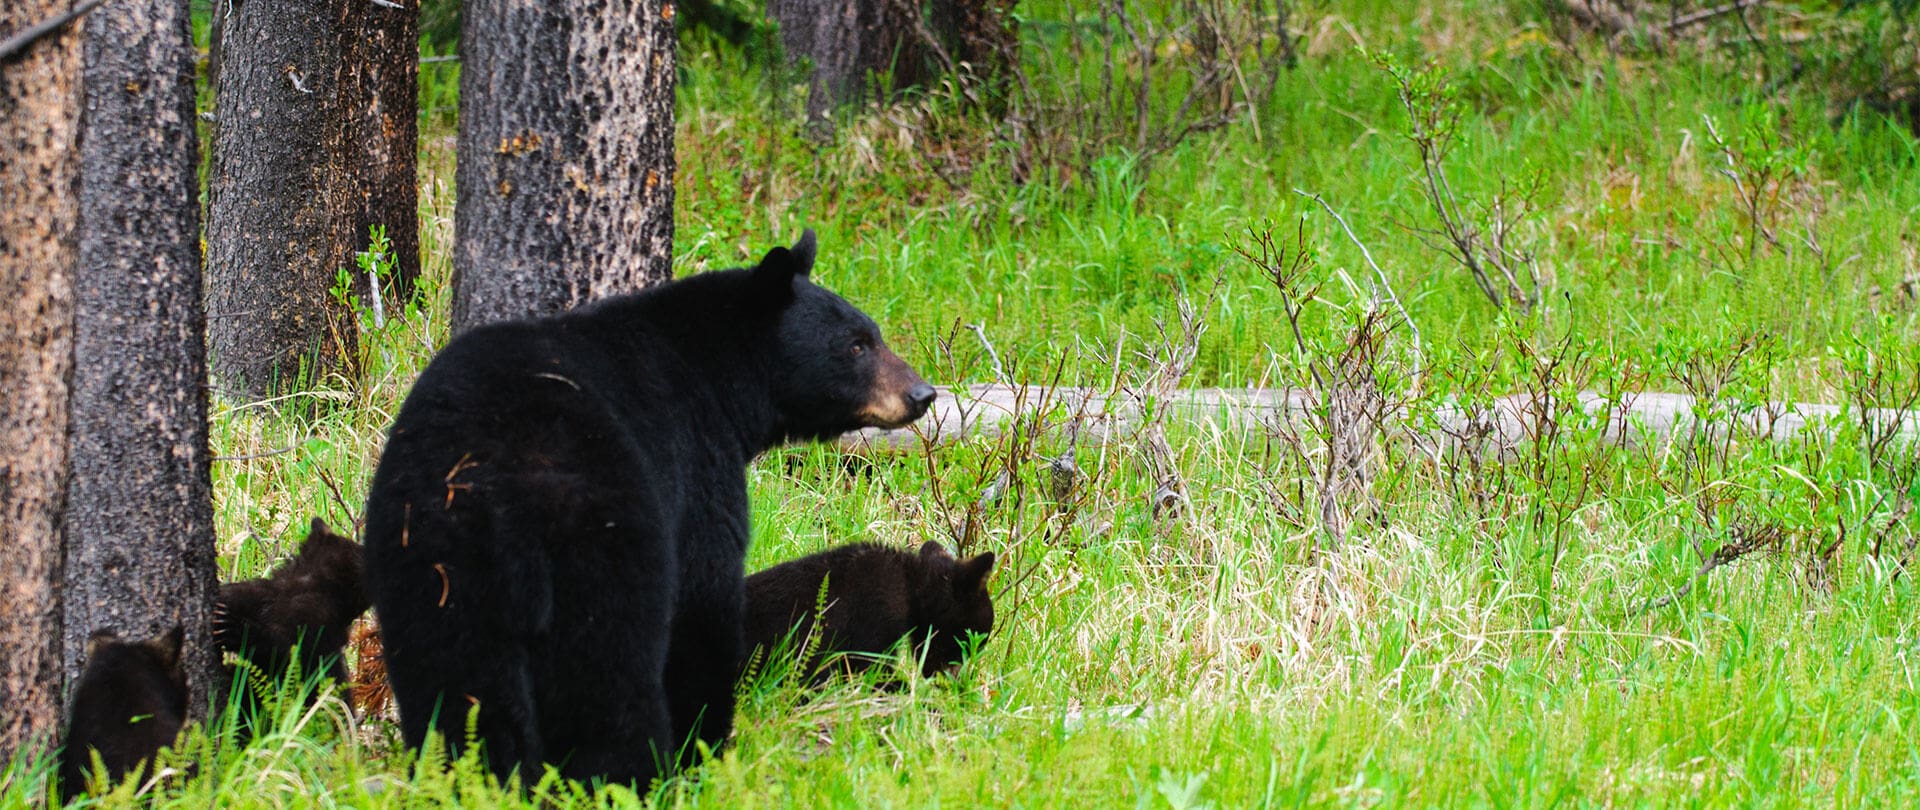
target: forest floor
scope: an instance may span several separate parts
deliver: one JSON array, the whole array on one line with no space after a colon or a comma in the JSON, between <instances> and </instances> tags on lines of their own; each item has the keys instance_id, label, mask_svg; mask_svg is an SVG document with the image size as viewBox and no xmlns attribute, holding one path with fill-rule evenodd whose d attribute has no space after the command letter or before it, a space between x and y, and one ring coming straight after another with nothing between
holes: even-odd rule
<instances>
[{"instance_id":1,"label":"forest floor","mask_svg":"<svg viewBox=\"0 0 1920 810\"><path fill-rule=\"evenodd\" d=\"M1084 160L1044 160L1045 134L1010 135L948 87L851 114L824 144L793 120L800 104L741 53L694 38L682 49L675 266L680 274L742 264L814 227L822 245L816 279L874 315L899 353L939 385L1058 382L1152 402L1177 388L1303 388L1328 405L1289 423L1227 430L1178 418L1150 419L1096 440L1079 436L1070 400L1035 410L1018 431L885 454L793 446L753 465L751 570L854 539L998 552L996 632L960 674L891 692L843 681L814 694L772 675L743 685L736 740L718 759L655 790L662 806L1863 806L1920 803L1920 593L1914 566L1920 462L1914 446L1860 415L1868 407L1914 407L1920 373L1920 140L1870 109L1839 110L1818 85L1768 80L1782 69L1766 51L1701 42L1655 54L1557 34L1534 2L1352 0L1297 13L1300 55L1251 118L1193 134L1143 161L1117 146ZM444 340L454 197L451 112L423 118L423 281L418 305L364 341L367 373L276 404L214 403L215 483L223 578L254 576L295 548L310 516L353 527L388 424L414 377ZM161 806L622 806L636 794L544 781L524 796L404 750L391 723L331 700L284 716L248 747L196 732L171 759L200 769L149 797ZM1444 250L1408 108L1455 121L1443 166L1464 223L1508 217L1502 264L1539 273L1536 306L1497 306ZM1704 426L1654 442L1617 443L1577 401L1578 391L1691 393ZM1473 433L1427 442L1434 414L1513 395L1529 405L1529 435L1499 448ZM1843 404L1842 417L1791 442L1723 426L1767 401ZM1054 47L1079 23L1059 3L1024 3L1029 49ZM428 66L426 97L446 99L457 65ZM25 803L17 762L0 805ZM1177 97L1159 96L1154 120L1173 115ZM105 804L139 802L129 784Z\"/></svg>"}]
</instances>

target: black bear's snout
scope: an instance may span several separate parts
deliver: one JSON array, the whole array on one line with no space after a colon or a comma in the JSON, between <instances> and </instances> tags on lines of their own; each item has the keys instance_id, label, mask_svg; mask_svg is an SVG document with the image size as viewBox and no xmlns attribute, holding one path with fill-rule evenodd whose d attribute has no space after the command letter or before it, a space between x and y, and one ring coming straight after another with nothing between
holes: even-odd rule
<instances>
[{"instance_id":1,"label":"black bear's snout","mask_svg":"<svg viewBox=\"0 0 1920 810\"><path fill-rule=\"evenodd\" d=\"M916 419L925 414L935 400L937 395L934 387L924 382L920 382L908 391L905 395L912 415L911 419Z\"/></svg>"},{"instance_id":2,"label":"black bear's snout","mask_svg":"<svg viewBox=\"0 0 1920 810\"><path fill-rule=\"evenodd\" d=\"M896 430L922 417L937 397L937 391L919 376L911 367L889 349L881 345L876 352L876 361L867 400L859 412L860 425Z\"/></svg>"}]
</instances>

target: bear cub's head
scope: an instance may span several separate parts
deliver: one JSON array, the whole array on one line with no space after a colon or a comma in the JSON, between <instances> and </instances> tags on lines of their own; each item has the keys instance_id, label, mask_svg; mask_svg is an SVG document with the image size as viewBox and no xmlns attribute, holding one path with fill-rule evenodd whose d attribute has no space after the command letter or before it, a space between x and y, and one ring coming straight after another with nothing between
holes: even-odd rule
<instances>
[{"instance_id":1,"label":"bear cub's head","mask_svg":"<svg viewBox=\"0 0 1920 810\"><path fill-rule=\"evenodd\" d=\"M994 622L994 609L987 585L995 563L995 554L987 552L963 559L956 558L940 543L931 541L923 545L919 553L920 566L917 575L921 580L913 590L916 646L925 645L923 675L929 676L958 668L970 638L977 635L983 640L991 632Z\"/></svg>"},{"instance_id":2,"label":"bear cub's head","mask_svg":"<svg viewBox=\"0 0 1920 810\"><path fill-rule=\"evenodd\" d=\"M116 782L135 771L163 747L172 744L185 722L188 694L181 658L183 630L177 627L145 641L122 641L110 630L95 631L88 639L85 670L73 692L67 743L60 766L61 796L67 800L86 790L94 756L97 752L109 783Z\"/></svg>"},{"instance_id":3,"label":"bear cub's head","mask_svg":"<svg viewBox=\"0 0 1920 810\"><path fill-rule=\"evenodd\" d=\"M781 308L776 335L780 353L774 365L774 400L780 413L783 434L793 439L824 439L864 427L900 428L926 414L937 392L887 346L874 320L839 296L810 282L816 251L815 233L809 228L792 247L774 247L751 272L751 284Z\"/></svg>"}]
</instances>

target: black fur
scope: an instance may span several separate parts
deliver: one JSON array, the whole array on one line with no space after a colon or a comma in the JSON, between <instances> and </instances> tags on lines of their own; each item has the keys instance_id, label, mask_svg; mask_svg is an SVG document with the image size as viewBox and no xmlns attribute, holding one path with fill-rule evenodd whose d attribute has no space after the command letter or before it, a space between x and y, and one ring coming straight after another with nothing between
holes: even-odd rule
<instances>
[{"instance_id":1,"label":"black fur","mask_svg":"<svg viewBox=\"0 0 1920 810\"><path fill-rule=\"evenodd\" d=\"M928 542L919 552L868 543L847 544L765 569L747 578L747 650L762 649L761 656L773 653L784 639L792 638L791 650L802 650L811 634L818 634L811 659L802 664L804 672L814 672L831 654L858 653L837 658L852 672L865 669L904 638L911 640L913 654L921 661L924 676L961 664L963 644L970 635L988 635L995 620L992 601L986 587L995 559L991 551L959 561L938 543ZM818 610L823 578L826 582L825 611Z\"/></svg>"},{"instance_id":2,"label":"black fur","mask_svg":"<svg viewBox=\"0 0 1920 810\"><path fill-rule=\"evenodd\" d=\"M161 748L173 744L186 719L188 692L181 660L182 629L176 626L168 632L141 642L122 642L110 631L96 631L89 639L86 667L73 694L66 745L61 758L59 777L63 802L86 791L94 751L100 756L109 785L117 783L131 773L138 773Z\"/></svg>"},{"instance_id":3,"label":"black fur","mask_svg":"<svg viewBox=\"0 0 1920 810\"><path fill-rule=\"evenodd\" d=\"M300 672L305 675L323 671L342 684L347 678L341 655L353 622L370 607L363 583L362 546L350 539L333 533L316 517L299 553L266 578L222 584L215 607L213 637L219 648L248 660L274 682L286 676L297 647Z\"/></svg>"},{"instance_id":4,"label":"black fur","mask_svg":"<svg viewBox=\"0 0 1920 810\"><path fill-rule=\"evenodd\" d=\"M367 510L368 579L405 740L416 747L436 727L457 750L470 708L478 707L477 732L494 773L537 778L542 763L554 763L569 777L641 783L687 759L690 737L716 748L732 729L733 676L740 654L744 554L749 536L745 465L781 441L829 437L868 424L902 425L924 412L934 392L885 347L871 318L809 280L814 242L810 231L791 249L775 248L754 268L705 273L551 317L483 325L454 339L423 372L400 411L374 479Z\"/></svg>"}]
</instances>

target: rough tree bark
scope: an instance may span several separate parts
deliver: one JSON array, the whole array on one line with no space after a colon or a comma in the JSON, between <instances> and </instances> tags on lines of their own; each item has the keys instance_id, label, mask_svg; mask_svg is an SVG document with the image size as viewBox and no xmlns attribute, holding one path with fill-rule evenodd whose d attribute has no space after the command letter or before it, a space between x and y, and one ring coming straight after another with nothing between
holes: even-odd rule
<instances>
[{"instance_id":1,"label":"rough tree bark","mask_svg":"<svg viewBox=\"0 0 1920 810\"><path fill-rule=\"evenodd\" d=\"M830 129L833 109L867 101L875 73L891 79L883 94L923 84L964 62L988 76L1002 71L1015 46L1010 0L768 0L768 14L779 26L782 45L790 60L811 62L806 117L811 126Z\"/></svg>"},{"instance_id":2,"label":"rough tree bark","mask_svg":"<svg viewBox=\"0 0 1920 810\"><path fill-rule=\"evenodd\" d=\"M89 633L107 628L128 639L155 636L177 625L186 629L185 663L196 717L205 707L218 662L207 630L217 582L209 461L198 221L197 152L194 112L193 52L186 6L176 0L117 0L94 11L85 21L85 121L81 139L81 231L75 297L71 424L71 472L67 492L63 617L65 673L69 683L78 681Z\"/></svg>"},{"instance_id":3,"label":"rough tree bark","mask_svg":"<svg viewBox=\"0 0 1920 810\"><path fill-rule=\"evenodd\" d=\"M215 379L233 395L245 398L289 389L298 373L338 369L352 354L356 332L350 313L328 301L335 272L349 261L351 245L343 223L334 222L340 190L331 186L330 156L339 152L346 132L337 104L337 67L342 55L331 25L344 0L315 3L286 0L248 0L235 4L225 16L215 109L207 231L208 339Z\"/></svg>"},{"instance_id":4,"label":"rough tree bark","mask_svg":"<svg viewBox=\"0 0 1920 810\"><path fill-rule=\"evenodd\" d=\"M208 333L215 379L235 394L255 396L286 390L303 370L314 375L340 370L352 377L358 326L350 310L331 295L339 271L354 271L354 254L366 247L368 223L386 225L408 280L417 270L417 216L414 203L417 1L398 7L361 0L247 0L233 3L222 19L207 233ZM355 276L354 291L366 295L366 279Z\"/></svg>"},{"instance_id":5,"label":"rough tree bark","mask_svg":"<svg viewBox=\"0 0 1920 810\"><path fill-rule=\"evenodd\" d=\"M492 320L554 312L587 301L670 279L673 193L673 100L676 76L672 4L663 0L605 3L594 0L561 0L539 4L491 0L473 0L464 9L452 325L455 332Z\"/></svg>"},{"instance_id":6,"label":"rough tree bark","mask_svg":"<svg viewBox=\"0 0 1920 810\"><path fill-rule=\"evenodd\" d=\"M389 239L394 263L391 285L382 292L386 300L399 303L411 295L420 269L417 198L419 26L419 0L397 0L404 8L397 9L364 0L345 3L339 30L342 36L342 103L346 109L348 133L343 142L350 151L339 165L342 173L336 178L350 194L351 236L358 250L365 250L370 225L382 225ZM368 279L356 278L356 293L367 302Z\"/></svg>"},{"instance_id":7,"label":"rough tree bark","mask_svg":"<svg viewBox=\"0 0 1920 810\"><path fill-rule=\"evenodd\" d=\"M9 762L35 744L57 744L60 710L60 611L61 519L66 482L69 377L72 363L72 275L77 253L81 47L77 28L70 24L27 45L22 52L0 62L0 186L6 198L0 209L0 528L0 708L0 762ZM68 10L65 0L14 0L0 5L0 40Z\"/></svg>"}]
</instances>

